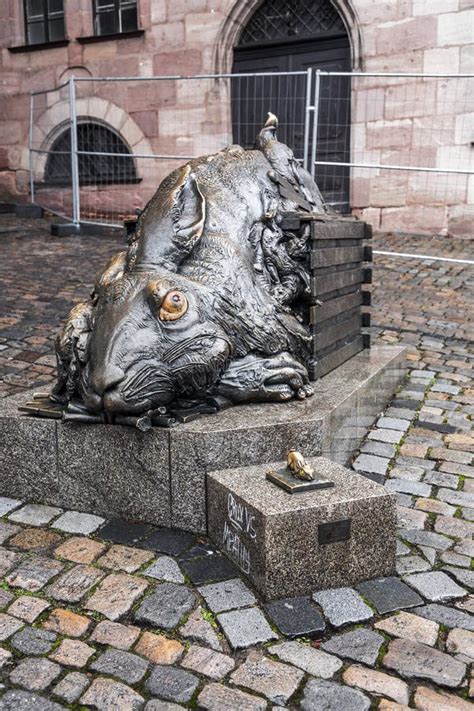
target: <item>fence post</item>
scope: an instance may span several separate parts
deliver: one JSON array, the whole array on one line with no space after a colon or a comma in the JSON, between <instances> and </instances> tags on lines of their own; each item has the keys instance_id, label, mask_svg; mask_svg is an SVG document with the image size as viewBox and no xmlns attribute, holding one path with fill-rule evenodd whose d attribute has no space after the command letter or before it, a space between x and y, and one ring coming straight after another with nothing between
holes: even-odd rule
<instances>
[{"instance_id":1,"label":"fence post","mask_svg":"<svg viewBox=\"0 0 474 711\"><path fill-rule=\"evenodd\" d=\"M320 98L320 88L321 72L318 68L316 71L315 86L313 108L313 130L312 139L311 162L311 167L310 172L314 180L315 177L315 170L316 152L318 133Z\"/></svg>"},{"instance_id":2,"label":"fence post","mask_svg":"<svg viewBox=\"0 0 474 711\"><path fill-rule=\"evenodd\" d=\"M311 101L312 81L313 67L307 68L306 87L305 118L304 135L303 164L304 169L308 171L309 153L309 137L310 131L311 109Z\"/></svg>"},{"instance_id":3,"label":"fence post","mask_svg":"<svg viewBox=\"0 0 474 711\"><path fill-rule=\"evenodd\" d=\"M80 221L80 195L79 178L78 155L77 128L76 101L76 95L75 78L73 74L69 79L69 104L70 116L71 138L71 167L72 189L73 213L73 220L74 224L79 225Z\"/></svg>"},{"instance_id":4,"label":"fence post","mask_svg":"<svg viewBox=\"0 0 474 711\"><path fill-rule=\"evenodd\" d=\"M33 158L33 130L34 108L34 97L33 92L30 92L29 117L29 140L28 144L29 168L30 198L31 203L34 204L35 199L34 190L34 176L33 171L34 167Z\"/></svg>"}]
</instances>

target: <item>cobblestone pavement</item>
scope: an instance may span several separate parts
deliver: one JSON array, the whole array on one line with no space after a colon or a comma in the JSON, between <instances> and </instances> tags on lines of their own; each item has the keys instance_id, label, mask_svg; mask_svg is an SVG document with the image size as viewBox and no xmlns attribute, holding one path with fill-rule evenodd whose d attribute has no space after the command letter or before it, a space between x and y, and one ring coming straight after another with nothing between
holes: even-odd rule
<instances>
[{"instance_id":1,"label":"cobblestone pavement","mask_svg":"<svg viewBox=\"0 0 474 711\"><path fill-rule=\"evenodd\" d=\"M189 706L218 711L289 708L307 711L356 711L372 708L395 711L411 708L427 711L461 711L473 708L474 608L472 559L474 555L474 395L469 310L474 273L473 267L378 257L374 271L374 336L382 341L411 343L409 376L383 415L378 419L353 462L353 468L383 481L399 498L399 537L396 576L316 595L306 602L305 631L299 599L266 606L236 571L228 573L228 579L216 579L212 562L218 554L206 541L185 533L111 521L87 514L0 498L0 684L0 709L51 710L65 708L173 710ZM77 298L88 293L90 272L100 268L117 243L110 238L52 238L35 223L4 220L0 228L2 292L7 302L2 319L2 367L6 368L4 394L47 383L52 379L51 340L58 321ZM458 255L468 244L422 240L410 242L410 251ZM199 563L201 583L193 585L187 574L191 558ZM407 249L398 237L376 242L379 249ZM323 627L316 640L310 632Z\"/></svg>"}]
</instances>

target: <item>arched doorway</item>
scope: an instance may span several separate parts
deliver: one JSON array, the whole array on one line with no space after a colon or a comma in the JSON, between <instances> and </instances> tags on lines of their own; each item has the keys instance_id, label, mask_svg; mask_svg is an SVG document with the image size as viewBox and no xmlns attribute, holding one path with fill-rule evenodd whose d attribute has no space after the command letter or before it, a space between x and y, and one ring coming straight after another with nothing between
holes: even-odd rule
<instances>
[{"instance_id":1,"label":"arched doorway","mask_svg":"<svg viewBox=\"0 0 474 711\"><path fill-rule=\"evenodd\" d=\"M305 71L309 68L333 71L351 71L351 51L349 39L343 20L330 0L264 0L242 29L237 45L234 49L233 73L289 72ZM232 82L232 113L234 140L247 148L252 146L258 129L268 110L278 114L281 126L280 138L291 146L298 158L303 158L306 76L282 76L278 78L264 77L243 77ZM317 158L324 161L347 162L350 158L350 77L339 77L329 82L327 77L322 77L318 121ZM345 212L349 210L349 169L344 167L316 166L316 179L326 200L339 210Z\"/></svg>"}]
</instances>

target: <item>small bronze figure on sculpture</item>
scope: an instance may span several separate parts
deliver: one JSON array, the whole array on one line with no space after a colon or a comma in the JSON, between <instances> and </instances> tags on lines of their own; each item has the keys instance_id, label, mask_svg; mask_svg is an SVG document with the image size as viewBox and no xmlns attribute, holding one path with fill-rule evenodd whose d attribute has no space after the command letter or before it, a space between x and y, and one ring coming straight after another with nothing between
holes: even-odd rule
<instances>
[{"instance_id":1,"label":"small bronze figure on sculpture","mask_svg":"<svg viewBox=\"0 0 474 711\"><path fill-rule=\"evenodd\" d=\"M287 456L287 467L294 477L302 480L311 481L314 479L314 469L310 466L302 455L294 449L290 449Z\"/></svg>"},{"instance_id":2,"label":"small bronze figure on sculpture","mask_svg":"<svg viewBox=\"0 0 474 711\"><path fill-rule=\"evenodd\" d=\"M97 281L90 300L73 308L56 342L58 380L50 398L65 409L65 419L129 423L139 421L144 430L152 424L173 424L173 412L211 412L227 404L302 399L313 395L305 363L309 357L311 338L307 318L309 291L308 236L283 230L282 213L296 210L303 200L313 212L326 211L319 190L308 172L302 169L289 148L277 140L277 118L271 114L258 136L255 150L244 150L235 144L216 154L194 159L165 178L139 218L127 250L115 255Z\"/></svg>"}]
</instances>

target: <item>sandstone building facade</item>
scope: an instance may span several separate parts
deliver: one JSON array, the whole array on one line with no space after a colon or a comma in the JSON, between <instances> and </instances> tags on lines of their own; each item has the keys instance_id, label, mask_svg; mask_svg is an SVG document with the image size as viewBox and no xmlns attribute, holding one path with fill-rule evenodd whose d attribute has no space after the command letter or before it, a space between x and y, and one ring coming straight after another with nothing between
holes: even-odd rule
<instances>
[{"instance_id":1,"label":"sandstone building facade","mask_svg":"<svg viewBox=\"0 0 474 711\"><path fill-rule=\"evenodd\" d=\"M0 200L25 200L29 187L29 92L61 86L60 90L36 96L33 111L34 180L38 201L67 213L70 203L68 150L70 145L68 77L139 77L150 81L77 82L76 99L80 145L104 152L101 161L86 155L81 160L81 216L92 219L100 213L120 217L146 202L163 175L183 161L180 157L212 152L235 140L247 145L267 109L283 111L284 136L300 154L303 149L307 67L343 72L474 73L474 3L470 0L134 0L4 0L0 5L1 84L0 135ZM472 78L326 77L322 76L317 156L323 162L354 162L355 168L318 165L316 174L330 202L366 217L377 229L469 235L474 214L474 177L466 172L473 167ZM261 72L301 71L300 75L272 80L239 79L151 80L154 76L205 75ZM384 170L380 165L459 168L463 173L442 174L426 171ZM140 157L131 160L106 155L125 152ZM359 168L360 162L372 165L370 169Z\"/></svg>"}]
</instances>

